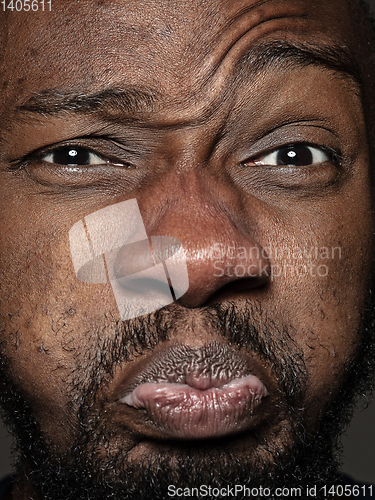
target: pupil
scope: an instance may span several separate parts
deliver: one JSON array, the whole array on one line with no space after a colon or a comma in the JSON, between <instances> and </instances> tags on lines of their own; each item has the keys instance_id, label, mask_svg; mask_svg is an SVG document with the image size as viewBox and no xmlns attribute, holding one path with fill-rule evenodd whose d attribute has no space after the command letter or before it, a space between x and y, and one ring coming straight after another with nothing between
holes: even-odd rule
<instances>
[{"instance_id":1,"label":"pupil","mask_svg":"<svg viewBox=\"0 0 375 500\"><path fill-rule=\"evenodd\" d=\"M62 148L54 152L53 157L53 162L57 164L65 165L70 166L85 165L89 164L90 158L90 153L87 149L81 148L74 148L68 147L70 148Z\"/></svg>"},{"instance_id":2,"label":"pupil","mask_svg":"<svg viewBox=\"0 0 375 500\"><path fill-rule=\"evenodd\" d=\"M280 150L277 156L277 165L287 165L302 166L311 165L313 162L313 156L308 146L302 145L295 145L297 146L292 146Z\"/></svg>"}]
</instances>

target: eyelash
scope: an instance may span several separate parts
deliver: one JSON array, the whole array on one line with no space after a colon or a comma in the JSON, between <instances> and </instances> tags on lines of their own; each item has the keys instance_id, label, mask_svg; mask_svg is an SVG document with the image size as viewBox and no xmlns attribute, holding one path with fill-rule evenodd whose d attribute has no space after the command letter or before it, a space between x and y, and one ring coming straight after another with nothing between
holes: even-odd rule
<instances>
[{"instance_id":1,"label":"eyelash","mask_svg":"<svg viewBox=\"0 0 375 500\"><path fill-rule=\"evenodd\" d=\"M67 150L79 150L84 151L89 155L93 155L102 161L92 164L86 164L88 167L92 165L103 166L108 165L117 166L125 168L136 168L129 162L125 161L120 161L117 159L112 159L109 155L101 154L89 147L75 142L75 143L63 145L59 145L55 147L51 147L47 149L41 149L28 154L20 158L10 161L11 170L20 170L31 166L35 162L49 163L51 165L59 165L63 167L68 167L70 165L54 163L50 161L46 161L46 158L50 157L56 154L60 151ZM85 165L78 164L76 168L82 167Z\"/></svg>"},{"instance_id":2,"label":"eyelash","mask_svg":"<svg viewBox=\"0 0 375 500\"><path fill-rule=\"evenodd\" d=\"M116 166L124 168L135 168L135 166L123 161L113 160L105 156L100 154L88 147L80 145L74 144L69 144L34 153L11 163L12 169L18 169L26 167L30 165L35 161L45 162L54 165L60 165L67 168L81 168L85 166L89 167L94 165L109 166ZM297 148L307 148L311 150L317 151L328 156L327 160L304 165L305 166L321 164L330 161L340 165L344 160L340 153L328 147L309 143L299 142L282 145L267 152L261 155L247 159L240 164L244 167L249 167L249 163L253 167L258 167L262 166L269 167L280 167L285 166L289 168L295 166L297 169L299 165L286 164L280 165L271 165L261 161L273 155L276 157L281 151L289 150L290 151ZM94 163L74 164L55 163L45 159L64 151L69 150L74 151L78 154L83 152L90 157L95 157L100 160Z\"/></svg>"},{"instance_id":3,"label":"eyelash","mask_svg":"<svg viewBox=\"0 0 375 500\"><path fill-rule=\"evenodd\" d=\"M300 167L314 165L319 165L328 162L334 162L340 164L344 160L340 153L328 147L307 143L293 143L291 144L287 144L273 149L268 152L246 160L241 164L244 166L251 164L256 167L258 166L275 167ZM296 150L302 150L303 148L309 152L312 161L299 165L293 163L293 158L297 159L298 154ZM264 160L271 157L276 162L278 157L282 152L286 153L287 159L290 159L290 162L284 162L278 165L271 165L270 160L266 161ZM320 161L313 161L314 155L325 155L326 159L321 158Z\"/></svg>"},{"instance_id":4,"label":"eyelash","mask_svg":"<svg viewBox=\"0 0 375 500\"><path fill-rule=\"evenodd\" d=\"M102 156L87 148L79 146L63 146L50 151L40 155L39 158L42 161L49 163L62 165L67 166L72 166L97 165L101 165L111 163L110 160L104 159ZM66 163L68 164L52 161L54 156L59 154L65 152L70 155L72 159L72 163ZM83 158L80 163L74 162L73 160L83 155L86 156L88 161L89 162L85 163ZM88 163L93 160L100 160L93 163ZM51 158L51 161L46 158Z\"/></svg>"}]
</instances>

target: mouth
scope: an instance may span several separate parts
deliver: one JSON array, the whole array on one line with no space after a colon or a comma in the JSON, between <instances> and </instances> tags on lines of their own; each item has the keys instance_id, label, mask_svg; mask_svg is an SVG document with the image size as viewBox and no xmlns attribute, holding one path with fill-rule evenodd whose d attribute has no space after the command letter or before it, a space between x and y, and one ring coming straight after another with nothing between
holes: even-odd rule
<instances>
[{"instance_id":1,"label":"mouth","mask_svg":"<svg viewBox=\"0 0 375 500\"><path fill-rule=\"evenodd\" d=\"M176 439L205 439L222 437L241 432L253 426L263 401L269 394L266 386L258 375L254 373L254 363L234 348L217 342L213 342L197 349L181 344L173 345L153 357L131 380L123 381L115 401L127 411L133 411L146 428L156 432L160 437Z\"/></svg>"}]
</instances>

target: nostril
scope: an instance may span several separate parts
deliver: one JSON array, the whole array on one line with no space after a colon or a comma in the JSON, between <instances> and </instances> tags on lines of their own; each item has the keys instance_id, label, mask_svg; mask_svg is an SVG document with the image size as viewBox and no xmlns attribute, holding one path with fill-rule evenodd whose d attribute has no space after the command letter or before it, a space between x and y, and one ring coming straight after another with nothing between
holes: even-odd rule
<instances>
[{"instance_id":1,"label":"nostril","mask_svg":"<svg viewBox=\"0 0 375 500\"><path fill-rule=\"evenodd\" d=\"M244 278L231 281L225 284L211 293L206 293L205 297L201 300L198 300L198 296L194 297L192 291L184 296L183 296L181 300L177 302L186 307L201 307L204 305L211 305L214 303L221 302L227 300L234 300L244 296L251 291L256 289L260 291L264 290L269 284L269 280L265 277L258 278Z\"/></svg>"},{"instance_id":2,"label":"nostril","mask_svg":"<svg viewBox=\"0 0 375 500\"><path fill-rule=\"evenodd\" d=\"M252 241L241 244L223 244L214 246L215 251L208 252L207 247L203 251L199 252L200 258L190 258L191 251L188 255L189 281L189 289L179 302L183 306L191 308L200 307L206 304L224 300L234 300L240 296L244 297L248 294L263 291L266 285L270 283L271 273L271 266L269 258L264 249ZM199 253L195 251L194 256Z\"/></svg>"},{"instance_id":3,"label":"nostril","mask_svg":"<svg viewBox=\"0 0 375 500\"><path fill-rule=\"evenodd\" d=\"M257 278L244 278L229 282L224 285L216 292L210 297L210 301L215 300L213 301L228 299L243 292L260 288L264 288L268 283L268 279L264 277Z\"/></svg>"},{"instance_id":4,"label":"nostril","mask_svg":"<svg viewBox=\"0 0 375 500\"><path fill-rule=\"evenodd\" d=\"M256 278L245 278L239 279L235 281L232 281L223 286L220 290L225 291L230 290L234 292L240 292L253 289L265 285L268 281L266 277L258 277Z\"/></svg>"},{"instance_id":5,"label":"nostril","mask_svg":"<svg viewBox=\"0 0 375 500\"><path fill-rule=\"evenodd\" d=\"M146 277L126 278L121 278L117 280L120 285L130 293L134 294L134 298L139 298L139 300L144 300L151 296L171 297L170 296L173 290L167 281L160 279L150 277Z\"/></svg>"}]
</instances>

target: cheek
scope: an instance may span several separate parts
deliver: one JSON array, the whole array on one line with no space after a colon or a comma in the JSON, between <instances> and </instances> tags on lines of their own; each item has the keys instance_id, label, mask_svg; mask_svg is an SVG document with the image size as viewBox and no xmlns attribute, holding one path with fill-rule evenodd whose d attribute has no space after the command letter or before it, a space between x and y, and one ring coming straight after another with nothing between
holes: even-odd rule
<instances>
[{"instance_id":1,"label":"cheek","mask_svg":"<svg viewBox=\"0 0 375 500\"><path fill-rule=\"evenodd\" d=\"M98 299L107 312L113 308L111 290L108 285L96 285L81 283L76 277L72 261L69 242L69 231L73 223L63 211L49 210L45 205L34 207L29 199L30 208L26 205L24 209L28 216L27 220L5 213L0 242L0 275L2 287L0 299L0 313L4 322L13 332L22 330L22 337L17 341L48 341L51 337L60 338L69 332L65 325L66 319L70 317L70 323L77 319L76 329L79 315L81 323L85 317L92 318L98 314ZM17 213L20 206L16 205L13 213Z\"/></svg>"},{"instance_id":2,"label":"cheek","mask_svg":"<svg viewBox=\"0 0 375 500\"><path fill-rule=\"evenodd\" d=\"M74 431L79 401L72 396L72 383L74 370L85 363L85 352L78 350L86 345L91 334L96 331L99 323L99 313L110 311L113 306L111 293L107 286L87 286L76 279L71 262L67 234L53 227L31 233L26 226L22 228L15 224L13 234L8 227L7 237L0 241L2 293L0 299L0 315L2 342L1 350L8 361L11 378L32 410L43 431L47 442L51 438L55 444L64 448ZM98 303L102 306L99 312Z\"/></svg>"},{"instance_id":3,"label":"cheek","mask_svg":"<svg viewBox=\"0 0 375 500\"><path fill-rule=\"evenodd\" d=\"M371 268L373 248L372 222L369 216L370 211L361 214L352 221L350 214L355 212L354 208L337 213L333 207L327 207L326 211L313 214L308 218L296 218L284 228L285 239L279 237L274 243L279 255L273 258L280 274L274 277L272 294L269 298L269 307L276 307L280 320L293 326L292 331L293 338L302 350L309 375L309 384L305 400L309 418L316 422L326 404L330 402L341 387L346 376L346 371L354 357L360 340L364 308L367 304L369 290L371 282Z\"/></svg>"}]
</instances>

